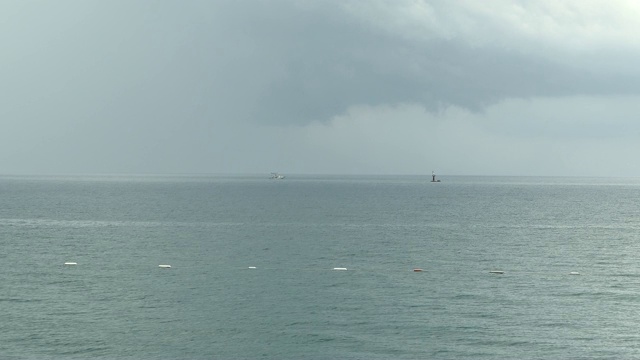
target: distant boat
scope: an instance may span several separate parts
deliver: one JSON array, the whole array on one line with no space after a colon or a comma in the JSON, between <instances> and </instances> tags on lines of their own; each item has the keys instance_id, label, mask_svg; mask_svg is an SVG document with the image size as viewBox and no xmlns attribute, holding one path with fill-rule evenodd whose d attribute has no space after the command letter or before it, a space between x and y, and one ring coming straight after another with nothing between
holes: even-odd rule
<instances>
[{"instance_id":1,"label":"distant boat","mask_svg":"<svg viewBox=\"0 0 640 360\"><path fill-rule=\"evenodd\" d=\"M285 177L285 176L278 173L271 173L271 177L269 178L274 179L284 179Z\"/></svg>"},{"instance_id":2,"label":"distant boat","mask_svg":"<svg viewBox=\"0 0 640 360\"><path fill-rule=\"evenodd\" d=\"M440 180L438 180L440 179L436 180L435 172L432 172L432 181L430 182L440 182Z\"/></svg>"}]
</instances>

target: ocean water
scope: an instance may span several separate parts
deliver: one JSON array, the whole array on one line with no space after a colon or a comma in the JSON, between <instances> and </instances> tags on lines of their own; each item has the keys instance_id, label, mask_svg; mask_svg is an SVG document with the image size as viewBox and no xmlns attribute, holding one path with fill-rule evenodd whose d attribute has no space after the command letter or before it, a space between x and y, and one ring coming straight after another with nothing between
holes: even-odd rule
<instances>
[{"instance_id":1,"label":"ocean water","mask_svg":"<svg viewBox=\"0 0 640 360\"><path fill-rule=\"evenodd\" d=\"M12 359L423 359L619 359L640 357L640 179L463 177L441 176L442 183L429 183L430 176L349 177L345 176L289 176L283 180L271 180L266 176L1 176L0 187L0 357ZM171 264L171 269L158 268L160 264Z\"/></svg>"}]
</instances>

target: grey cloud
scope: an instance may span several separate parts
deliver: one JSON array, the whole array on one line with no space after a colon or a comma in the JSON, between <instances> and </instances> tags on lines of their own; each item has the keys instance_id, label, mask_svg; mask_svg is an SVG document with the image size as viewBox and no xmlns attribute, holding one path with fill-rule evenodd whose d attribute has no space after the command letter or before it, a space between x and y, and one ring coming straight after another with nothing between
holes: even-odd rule
<instances>
[{"instance_id":1,"label":"grey cloud","mask_svg":"<svg viewBox=\"0 0 640 360\"><path fill-rule=\"evenodd\" d=\"M106 119L116 123L141 122L162 127L177 119L188 123L246 121L268 124L305 124L311 121L325 121L354 105L373 105L415 102L435 111L451 104L478 111L505 98L586 94L635 93L639 78L625 73L613 76L567 65L533 53L524 53L488 42L481 46L473 46L463 39L415 38L382 31L344 11L339 2L301 2L280 0L267 2L195 1L184 3L141 1L87 2L52 4L41 3L48 15L30 9L31 24L17 26L24 42L14 44L7 51L18 54L11 70L4 70L5 83L11 84L9 111L13 108L21 116L42 116L29 106L36 101L51 114L83 121ZM36 20L49 26L37 28Z\"/></svg>"},{"instance_id":2,"label":"grey cloud","mask_svg":"<svg viewBox=\"0 0 640 360\"><path fill-rule=\"evenodd\" d=\"M246 112L241 115L254 121L275 124L304 124L314 120L326 120L345 111L349 106L363 104L372 105L415 102L435 111L451 104L478 111L505 98L525 98L539 96L566 96L582 94L624 94L635 93L639 78L633 74L602 74L583 67L572 67L564 61L555 62L548 56L539 56L534 53L525 53L499 45L492 46L489 41L481 47L471 45L463 39L442 40L437 38L428 40L403 37L379 31L355 20L337 6L303 8L283 5L287 2L276 2L281 5L277 9L278 17L274 18L264 14L274 9L244 7L250 13L240 21L251 29L253 43L239 43L229 45L233 54L235 46L252 50L242 63L251 70L257 68L269 74L266 80L255 84L258 88L253 97L246 98ZM244 69L231 65L229 70L243 78Z\"/></svg>"},{"instance_id":3,"label":"grey cloud","mask_svg":"<svg viewBox=\"0 0 640 360\"><path fill-rule=\"evenodd\" d=\"M518 143L529 135L559 141L567 137L619 136L633 119L628 116L637 107L628 103L608 103L605 98L638 94L637 50L622 40L607 48L571 46L564 52L557 49L581 26L579 13L574 28L556 37L548 32L532 40L523 35L500 33L513 24L500 18L501 12L480 17L474 2L432 1L427 16L411 16L406 27L402 23L414 1L363 2L274 0L270 1L213 1L91 0L55 2L37 1L0 3L2 54L0 58L0 116L4 122L0 138L0 167L17 171L91 171L95 172L182 171L286 171L294 163L302 171L351 171L352 164L372 164L366 171L375 172L402 157L408 163L425 162L421 154L439 158L458 151L466 157L476 149L467 151L459 134L466 128L471 139L484 131ZM563 123L546 126L557 119L554 112L585 119L586 115L574 109L590 102L591 95L607 108L619 106L620 110L600 112L592 124ZM472 120L451 131L436 132L440 123L456 120L446 112L451 109L462 109L458 115ZM453 148L447 153L422 148L424 138L436 133ZM531 99L539 109L548 107L548 111L522 117L522 112L532 108L519 103L509 108L512 99ZM375 154L380 145L367 141L363 128L379 134L380 143L389 140L388 147ZM399 2L407 6L390 19L384 16ZM373 125L366 121L384 109L392 109ZM609 116L622 118L609 130L602 118ZM411 128L392 138L389 133L394 125ZM421 135L400 151L408 133ZM404 105L427 112L403 114ZM605 33L603 39L617 39L619 32ZM562 106L545 101L550 98L566 101ZM358 113L357 107L373 109L371 113ZM547 12L531 24L543 24ZM332 142L344 143L339 154ZM383 10L366 8L381 3ZM578 102L566 100L584 95ZM589 36L590 29L576 33ZM420 158L410 157L406 153L420 154ZM494 114L494 105L503 112Z\"/></svg>"}]
</instances>

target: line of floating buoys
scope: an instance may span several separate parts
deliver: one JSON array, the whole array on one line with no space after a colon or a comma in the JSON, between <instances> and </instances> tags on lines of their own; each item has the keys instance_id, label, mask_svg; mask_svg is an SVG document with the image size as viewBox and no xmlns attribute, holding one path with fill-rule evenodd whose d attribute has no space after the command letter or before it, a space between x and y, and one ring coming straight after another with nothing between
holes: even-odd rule
<instances>
[{"instance_id":1,"label":"line of floating buoys","mask_svg":"<svg viewBox=\"0 0 640 360\"><path fill-rule=\"evenodd\" d=\"M492 274L497 275L501 275L505 274L505 271L501 270L490 270L489 273ZM338 271L348 271L348 268L344 267L335 267L331 270ZM415 272L423 272L425 271L421 268L414 268L410 271ZM571 275L581 275L580 272L574 271L572 271L567 274ZM160 268L171 268L171 265L159 265ZM255 266L248 266L248 269L254 270L258 268ZM76 265L76 263L65 263L65 265Z\"/></svg>"},{"instance_id":2,"label":"line of floating buoys","mask_svg":"<svg viewBox=\"0 0 640 360\"><path fill-rule=\"evenodd\" d=\"M505 270L489 270L489 273L492 274L497 275L501 275L505 274ZM335 267L331 270L338 271L346 271L349 269L345 267ZM414 268L410 271L415 272L424 272L424 269L420 268ZM567 274L571 275L580 275L580 273L575 271L572 271ZM253 266L249 266L248 269L257 269L257 267ZM314 269L317 270L322 270L320 269Z\"/></svg>"},{"instance_id":3,"label":"line of floating buoys","mask_svg":"<svg viewBox=\"0 0 640 360\"><path fill-rule=\"evenodd\" d=\"M490 274L498 275L502 275L506 272L502 270L489 270ZM331 270L338 271L346 271L349 269L345 267L335 267ZM166 264L161 264L157 267L165 269L170 269L172 265ZM69 261L64 263L65 266L74 266L79 263ZM425 271L421 268L413 268L411 272L422 272ZM576 271L572 271L567 274L570 275L581 275L581 273ZM255 266L250 266L247 268L253 270L258 268Z\"/></svg>"}]
</instances>

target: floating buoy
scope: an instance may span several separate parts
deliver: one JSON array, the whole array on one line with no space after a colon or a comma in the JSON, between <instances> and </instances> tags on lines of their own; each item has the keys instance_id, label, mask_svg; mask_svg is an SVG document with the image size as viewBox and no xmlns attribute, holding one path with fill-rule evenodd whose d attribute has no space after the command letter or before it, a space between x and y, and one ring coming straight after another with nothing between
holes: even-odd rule
<instances>
[{"instance_id":1,"label":"floating buoy","mask_svg":"<svg viewBox=\"0 0 640 360\"><path fill-rule=\"evenodd\" d=\"M569 275L580 275L580 273L578 272L572 271L574 272L570 272Z\"/></svg>"},{"instance_id":2,"label":"floating buoy","mask_svg":"<svg viewBox=\"0 0 640 360\"><path fill-rule=\"evenodd\" d=\"M75 262L65 262L64 265L77 265L77 263Z\"/></svg>"},{"instance_id":3,"label":"floating buoy","mask_svg":"<svg viewBox=\"0 0 640 360\"><path fill-rule=\"evenodd\" d=\"M256 269L256 267L255 266L252 266L248 267L248 269Z\"/></svg>"},{"instance_id":4,"label":"floating buoy","mask_svg":"<svg viewBox=\"0 0 640 360\"><path fill-rule=\"evenodd\" d=\"M159 265L159 268L171 268L171 265Z\"/></svg>"},{"instance_id":5,"label":"floating buoy","mask_svg":"<svg viewBox=\"0 0 640 360\"><path fill-rule=\"evenodd\" d=\"M346 269L348 268L337 267L335 268L333 268L333 270L344 271L348 270Z\"/></svg>"},{"instance_id":6,"label":"floating buoy","mask_svg":"<svg viewBox=\"0 0 640 360\"><path fill-rule=\"evenodd\" d=\"M420 268L415 268L414 267L413 272L421 272L424 270Z\"/></svg>"},{"instance_id":7,"label":"floating buoy","mask_svg":"<svg viewBox=\"0 0 640 360\"><path fill-rule=\"evenodd\" d=\"M496 270L491 270L493 271L489 271L489 273L494 274L504 274L504 271Z\"/></svg>"}]
</instances>

